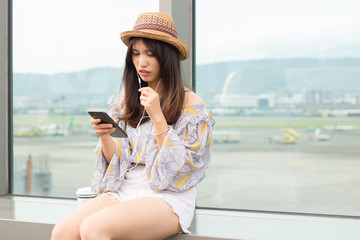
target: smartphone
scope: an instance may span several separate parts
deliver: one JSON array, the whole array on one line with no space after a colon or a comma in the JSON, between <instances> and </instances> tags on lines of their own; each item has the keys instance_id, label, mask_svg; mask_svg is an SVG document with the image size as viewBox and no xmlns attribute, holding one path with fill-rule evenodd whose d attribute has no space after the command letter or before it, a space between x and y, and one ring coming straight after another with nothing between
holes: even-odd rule
<instances>
[{"instance_id":1,"label":"smartphone","mask_svg":"<svg viewBox=\"0 0 360 240\"><path fill-rule=\"evenodd\" d=\"M128 137L127 135L118 125L106 112L100 111L88 111L89 115L95 119L101 119L101 120L100 124L105 123L112 124L115 128L116 129L112 134L111 132L110 136L120 138L124 138Z\"/></svg>"}]
</instances>

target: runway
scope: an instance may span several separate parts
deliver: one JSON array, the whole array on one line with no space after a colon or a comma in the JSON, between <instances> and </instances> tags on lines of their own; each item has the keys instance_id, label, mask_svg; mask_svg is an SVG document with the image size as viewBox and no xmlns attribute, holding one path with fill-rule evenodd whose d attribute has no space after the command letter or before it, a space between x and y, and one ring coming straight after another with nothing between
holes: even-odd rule
<instances>
[{"instance_id":1,"label":"runway","mask_svg":"<svg viewBox=\"0 0 360 240\"><path fill-rule=\"evenodd\" d=\"M331 131L327 132L331 137L329 141L320 141L314 138L312 133L305 130L299 131L300 141L295 144L267 143L266 139L271 136L281 136L282 129L245 129L240 131L226 130L240 135L240 141L235 143L215 143L211 164L207 172L207 177L198 187L197 206L233 209L246 209L272 211L313 213L360 216L360 130L342 131ZM78 187L88 187L95 163L95 157L93 150L97 142L97 137L92 135L75 135L63 137L54 137L14 138L14 168L18 170L23 169L30 153L35 164L41 158L48 159L52 180L50 195L57 197L75 197L75 192ZM35 172L41 169L34 167Z\"/></svg>"}]
</instances>

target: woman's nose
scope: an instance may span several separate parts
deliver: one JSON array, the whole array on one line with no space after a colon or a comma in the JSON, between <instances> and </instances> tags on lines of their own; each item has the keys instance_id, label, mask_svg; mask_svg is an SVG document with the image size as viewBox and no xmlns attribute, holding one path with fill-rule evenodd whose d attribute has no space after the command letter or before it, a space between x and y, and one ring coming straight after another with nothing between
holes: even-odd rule
<instances>
[{"instance_id":1,"label":"woman's nose","mask_svg":"<svg viewBox=\"0 0 360 240\"><path fill-rule=\"evenodd\" d=\"M139 66L142 67L146 66L146 61L147 63L146 57L142 55L140 55L139 58Z\"/></svg>"}]
</instances>

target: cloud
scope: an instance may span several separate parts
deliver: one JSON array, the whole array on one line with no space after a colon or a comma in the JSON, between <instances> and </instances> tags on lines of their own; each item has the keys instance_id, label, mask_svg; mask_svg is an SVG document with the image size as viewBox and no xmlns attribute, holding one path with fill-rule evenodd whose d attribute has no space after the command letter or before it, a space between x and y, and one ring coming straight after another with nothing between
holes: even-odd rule
<instances>
[{"instance_id":1,"label":"cloud","mask_svg":"<svg viewBox=\"0 0 360 240\"><path fill-rule=\"evenodd\" d=\"M317 56L320 49L329 48L351 44L360 40L360 19L356 10L360 8L360 2L352 0L307 1L285 1L279 0L269 1L261 0L247 1L223 0L220 5L210 4L208 0L197 0L197 42L197 63L206 63L233 60L240 60L259 59L269 57L276 57L276 53L280 53L279 57L285 56L290 57L306 56L311 57ZM313 55L311 49L317 49Z\"/></svg>"},{"instance_id":2,"label":"cloud","mask_svg":"<svg viewBox=\"0 0 360 240\"><path fill-rule=\"evenodd\" d=\"M360 40L360 19L357 14L360 7L360 1L354 0L307 0L297 1L275 0L225 0L219 1L197 0L196 13L196 44L197 64L223 61L259 59L270 57L312 57L320 56L326 50L328 56L332 56L331 51L336 49L336 55L345 55L352 50L348 48ZM115 0L100 1L96 0L68 0L58 1L36 0L31 1L23 0L18 0L13 3L14 7L13 22L13 67L15 72L52 73L82 70L94 67L105 66L122 67L126 48L118 37L121 31L131 29L139 13L146 11L158 11L159 5L158 0L141 0L127 2Z\"/></svg>"},{"instance_id":3,"label":"cloud","mask_svg":"<svg viewBox=\"0 0 360 240\"><path fill-rule=\"evenodd\" d=\"M101 1L91 0L71 0L55 1L37 0L31 1L19 0L14 2L13 12L13 67L15 72L53 73L75 71L101 66L122 66L126 50L125 46L121 41L119 35L121 31L132 29L134 23L139 13L147 11L159 11L158 0L128 1L124 5L124 1L112 0Z\"/></svg>"}]
</instances>

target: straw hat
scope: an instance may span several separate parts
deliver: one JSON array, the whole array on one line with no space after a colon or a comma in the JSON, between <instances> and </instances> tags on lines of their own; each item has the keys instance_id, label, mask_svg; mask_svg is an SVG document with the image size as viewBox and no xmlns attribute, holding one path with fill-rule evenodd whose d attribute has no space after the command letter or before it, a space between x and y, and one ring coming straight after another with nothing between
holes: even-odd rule
<instances>
[{"instance_id":1,"label":"straw hat","mask_svg":"<svg viewBox=\"0 0 360 240\"><path fill-rule=\"evenodd\" d=\"M180 60L184 60L189 57L189 52L188 48L184 42L179 39L176 29L174 21L170 15L166 13L160 12L150 12L146 13L143 13L139 15L133 28L133 30L120 33L121 40L128 46L129 40L132 37L140 37L158 40L168 43L172 45L177 48L180 54Z\"/></svg>"}]
</instances>

